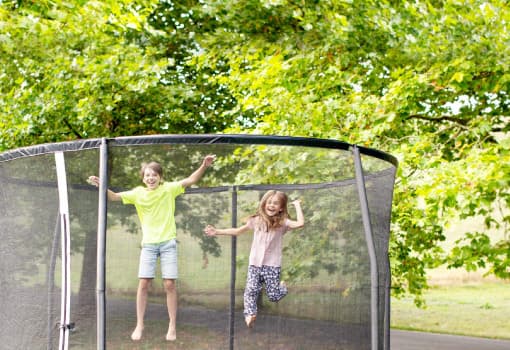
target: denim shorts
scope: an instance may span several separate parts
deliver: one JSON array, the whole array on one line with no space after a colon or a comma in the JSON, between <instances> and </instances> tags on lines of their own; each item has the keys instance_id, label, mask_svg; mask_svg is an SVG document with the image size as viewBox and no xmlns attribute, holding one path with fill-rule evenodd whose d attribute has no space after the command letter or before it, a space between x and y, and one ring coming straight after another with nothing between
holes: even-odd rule
<instances>
[{"instance_id":1,"label":"denim shorts","mask_svg":"<svg viewBox=\"0 0 510 350\"><path fill-rule=\"evenodd\" d=\"M143 244L142 247L140 257L138 278L154 278L158 257L160 257L160 261L162 277L164 279L177 279L178 275L177 264L177 243L176 239L154 244Z\"/></svg>"}]
</instances>

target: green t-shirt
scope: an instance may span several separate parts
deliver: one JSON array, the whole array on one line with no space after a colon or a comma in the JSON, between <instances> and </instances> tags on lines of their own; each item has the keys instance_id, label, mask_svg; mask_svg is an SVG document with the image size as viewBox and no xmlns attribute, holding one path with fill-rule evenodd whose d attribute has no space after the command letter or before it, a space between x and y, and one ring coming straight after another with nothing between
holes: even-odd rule
<instances>
[{"instance_id":1,"label":"green t-shirt","mask_svg":"<svg viewBox=\"0 0 510 350\"><path fill-rule=\"evenodd\" d=\"M141 224L143 236L142 240L142 244L152 244L167 241L176 238L176 227L174 214L175 212L175 198L184 192L184 187L178 182L164 182L153 190L149 190L145 187L140 186L128 191L119 193L122 199L123 204L133 204L137 211Z\"/></svg>"}]
</instances>

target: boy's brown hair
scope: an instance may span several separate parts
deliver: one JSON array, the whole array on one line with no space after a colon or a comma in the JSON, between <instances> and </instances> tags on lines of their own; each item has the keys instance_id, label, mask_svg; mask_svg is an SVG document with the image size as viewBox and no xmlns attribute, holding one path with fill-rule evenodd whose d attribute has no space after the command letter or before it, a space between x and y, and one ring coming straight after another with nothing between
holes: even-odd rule
<instances>
[{"instance_id":1,"label":"boy's brown hair","mask_svg":"<svg viewBox=\"0 0 510 350\"><path fill-rule=\"evenodd\" d=\"M140 176L143 181L145 170L149 168L150 169L157 173L160 177L161 179L163 176L163 171L162 167L158 162L152 161L148 163L142 163L140 171Z\"/></svg>"}]
</instances>

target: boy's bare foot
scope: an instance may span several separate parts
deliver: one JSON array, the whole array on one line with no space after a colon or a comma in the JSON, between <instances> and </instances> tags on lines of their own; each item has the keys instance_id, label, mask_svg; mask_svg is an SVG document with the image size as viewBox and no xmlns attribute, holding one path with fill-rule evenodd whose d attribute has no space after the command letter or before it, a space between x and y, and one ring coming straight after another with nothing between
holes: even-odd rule
<instances>
[{"instance_id":1,"label":"boy's bare foot","mask_svg":"<svg viewBox=\"0 0 510 350\"><path fill-rule=\"evenodd\" d=\"M141 327L137 326L131 335L131 339L134 341L139 341L142 337L143 331L143 327Z\"/></svg>"},{"instance_id":2,"label":"boy's bare foot","mask_svg":"<svg viewBox=\"0 0 510 350\"><path fill-rule=\"evenodd\" d=\"M169 341L175 341L176 339L176 331L175 326L169 325L169 328L166 336L166 340Z\"/></svg>"},{"instance_id":3,"label":"boy's bare foot","mask_svg":"<svg viewBox=\"0 0 510 350\"><path fill-rule=\"evenodd\" d=\"M247 326L247 327L252 328L254 324L256 319L256 315L247 315L249 316L245 316L245 322Z\"/></svg>"}]
</instances>

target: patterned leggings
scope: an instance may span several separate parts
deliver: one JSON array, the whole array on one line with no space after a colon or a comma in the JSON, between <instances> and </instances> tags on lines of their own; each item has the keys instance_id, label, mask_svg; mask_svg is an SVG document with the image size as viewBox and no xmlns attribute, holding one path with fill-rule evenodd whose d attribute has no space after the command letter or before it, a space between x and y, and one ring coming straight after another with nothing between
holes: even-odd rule
<instances>
[{"instance_id":1,"label":"patterned leggings","mask_svg":"<svg viewBox=\"0 0 510 350\"><path fill-rule=\"evenodd\" d=\"M260 267L250 265L248 270L247 281L244 296L244 316L257 315L257 300L264 283L266 287L266 294L271 302L276 302L282 299L287 293L287 288L280 285L280 279L281 267L269 266L264 265Z\"/></svg>"}]
</instances>

